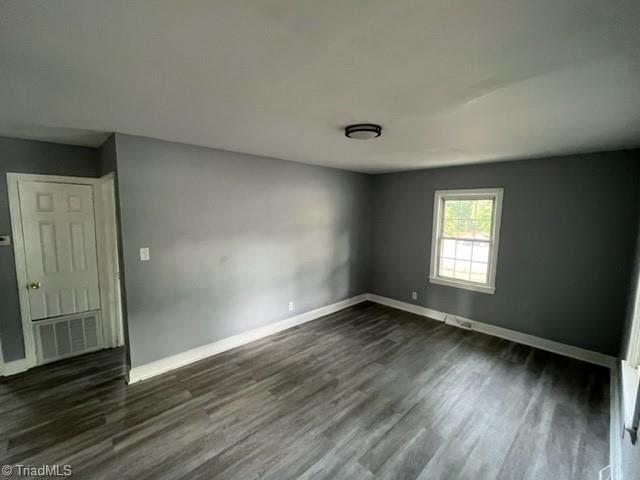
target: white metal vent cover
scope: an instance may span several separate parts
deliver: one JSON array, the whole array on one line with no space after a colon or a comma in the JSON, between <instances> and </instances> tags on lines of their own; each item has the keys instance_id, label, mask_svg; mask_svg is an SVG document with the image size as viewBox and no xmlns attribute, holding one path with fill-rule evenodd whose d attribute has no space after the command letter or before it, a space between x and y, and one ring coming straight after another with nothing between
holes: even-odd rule
<instances>
[{"instance_id":1,"label":"white metal vent cover","mask_svg":"<svg viewBox=\"0 0 640 480\"><path fill-rule=\"evenodd\" d=\"M34 322L34 331L38 353L39 363L47 362L92 351L103 348L101 317L97 310L79 315L60 317Z\"/></svg>"}]
</instances>

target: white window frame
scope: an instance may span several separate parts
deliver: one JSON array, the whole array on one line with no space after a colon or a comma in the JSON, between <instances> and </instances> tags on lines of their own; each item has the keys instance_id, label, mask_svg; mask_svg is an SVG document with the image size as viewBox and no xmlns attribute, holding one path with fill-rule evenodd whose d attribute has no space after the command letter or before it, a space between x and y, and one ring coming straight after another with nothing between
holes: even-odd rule
<instances>
[{"instance_id":1,"label":"white window frame","mask_svg":"<svg viewBox=\"0 0 640 480\"><path fill-rule=\"evenodd\" d=\"M637 432L640 422L640 273L636 273L634 289L634 297L630 331L628 341L628 346L621 364L622 400L624 421L625 427L628 431Z\"/></svg>"},{"instance_id":2,"label":"white window frame","mask_svg":"<svg viewBox=\"0 0 640 480\"><path fill-rule=\"evenodd\" d=\"M636 368L640 367L640 272L637 275L634 295L634 299L631 322L631 327L629 335L627 351L625 357L627 361L632 368Z\"/></svg>"},{"instance_id":3,"label":"white window frame","mask_svg":"<svg viewBox=\"0 0 640 480\"><path fill-rule=\"evenodd\" d=\"M434 201L433 222L430 269L429 282L436 284L459 288L489 294L495 294L496 271L499 247L499 238L502 210L503 188L479 188L475 189L453 190L435 190ZM485 284L439 276L439 257L438 248L440 241L445 200L478 200L480 199L490 199L494 200L494 206L489 253L487 280Z\"/></svg>"}]
</instances>

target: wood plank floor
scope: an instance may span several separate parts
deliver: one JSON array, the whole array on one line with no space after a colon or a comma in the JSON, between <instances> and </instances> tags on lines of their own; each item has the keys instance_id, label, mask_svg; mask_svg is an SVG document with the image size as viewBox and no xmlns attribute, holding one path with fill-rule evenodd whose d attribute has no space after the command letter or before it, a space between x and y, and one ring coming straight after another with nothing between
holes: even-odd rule
<instances>
[{"instance_id":1,"label":"wood plank floor","mask_svg":"<svg viewBox=\"0 0 640 480\"><path fill-rule=\"evenodd\" d=\"M470 331L466 331L372 303L365 303L127 388L122 378L122 350L109 350L49 365L2 381L0 385L0 464L71 464L74 478L107 479L124 478L147 479L357 479L596 479L598 470L608 464L609 370Z\"/></svg>"}]
</instances>

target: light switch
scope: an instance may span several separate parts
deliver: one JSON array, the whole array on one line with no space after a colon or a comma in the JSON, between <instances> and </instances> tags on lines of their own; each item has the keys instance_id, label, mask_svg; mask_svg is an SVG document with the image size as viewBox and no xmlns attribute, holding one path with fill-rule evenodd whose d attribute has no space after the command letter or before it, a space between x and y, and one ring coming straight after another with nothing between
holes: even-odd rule
<instances>
[{"instance_id":1,"label":"light switch","mask_svg":"<svg viewBox=\"0 0 640 480\"><path fill-rule=\"evenodd\" d=\"M140 261L149 261L150 259L150 251L148 247L142 247L144 248L140 248Z\"/></svg>"},{"instance_id":2,"label":"light switch","mask_svg":"<svg viewBox=\"0 0 640 480\"><path fill-rule=\"evenodd\" d=\"M11 245L11 240L9 235L0 235L0 246L7 246Z\"/></svg>"}]
</instances>

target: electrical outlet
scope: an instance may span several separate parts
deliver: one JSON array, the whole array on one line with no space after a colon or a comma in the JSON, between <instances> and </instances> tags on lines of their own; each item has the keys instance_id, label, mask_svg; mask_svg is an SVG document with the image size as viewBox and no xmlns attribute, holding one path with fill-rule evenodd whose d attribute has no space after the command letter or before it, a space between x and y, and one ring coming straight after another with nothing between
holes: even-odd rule
<instances>
[{"instance_id":1,"label":"electrical outlet","mask_svg":"<svg viewBox=\"0 0 640 480\"><path fill-rule=\"evenodd\" d=\"M418 299L418 295L416 291L413 291L412 294L412 298L413 300L417 300Z\"/></svg>"},{"instance_id":2,"label":"electrical outlet","mask_svg":"<svg viewBox=\"0 0 640 480\"><path fill-rule=\"evenodd\" d=\"M292 312L294 309L294 304L293 302L289 302L288 307L289 312Z\"/></svg>"}]
</instances>

